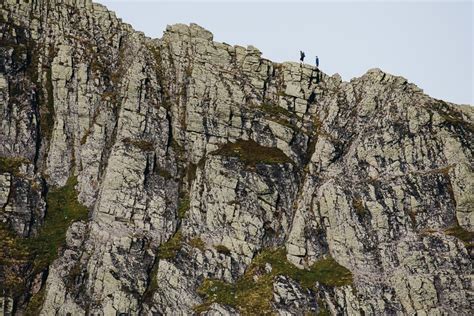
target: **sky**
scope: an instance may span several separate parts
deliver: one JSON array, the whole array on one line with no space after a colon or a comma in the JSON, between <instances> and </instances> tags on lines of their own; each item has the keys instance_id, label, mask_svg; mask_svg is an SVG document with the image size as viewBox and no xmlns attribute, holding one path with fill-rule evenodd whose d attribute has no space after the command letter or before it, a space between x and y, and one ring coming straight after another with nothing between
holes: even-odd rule
<instances>
[{"instance_id":1,"label":"sky","mask_svg":"<svg viewBox=\"0 0 474 316\"><path fill-rule=\"evenodd\" d=\"M473 1L406 1L319 1L274 1L266 0L254 1L246 0L238 1L222 0L218 1L182 0L169 1L155 0L95 0L116 12L117 16L148 36L156 38L161 37L167 25L178 23L196 23L213 32L215 41L244 46L253 45L261 51L264 57L276 62L299 61L299 51L303 50L306 55L305 63L314 63L314 56L319 55L321 70L330 75L338 72L345 81L363 75L369 68L379 68L386 72L404 77L421 88L432 97L455 103L474 105L473 58L474 8Z\"/></svg>"}]
</instances>

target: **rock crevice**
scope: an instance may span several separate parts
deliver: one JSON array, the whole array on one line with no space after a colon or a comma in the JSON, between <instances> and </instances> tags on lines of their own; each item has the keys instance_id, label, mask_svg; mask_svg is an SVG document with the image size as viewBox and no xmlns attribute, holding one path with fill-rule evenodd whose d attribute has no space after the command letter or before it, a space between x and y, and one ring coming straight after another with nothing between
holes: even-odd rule
<instances>
[{"instance_id":1,"label":"rock crevice","mask_svg":"<svg viewBox=\"0 0 474 316\"><path fill-rule=\"evenodd\" d=\"M85 0L6 0L0 3L0 314L82 315L223 314L246 314L265 311L281 314L327 313L348 315L415 314L425 315L467 314L474 304L471 292L474 193L473 158L474 108L433 99L404 78L375 69L346 83L337 75L330 76L309 65L292 62L276 63L261 57L261 52L253 46L243 47L214 42L212 33L195 24L168 26L161 39L151 39L126 24L101 5ZM51 214L64 217L64 233L57 234L57 249L38 249L50 244L36 243L51 225ZM68 203L51 202L58 192L67 192ZM86 211L71 219L67 204ZM52 260L37 264L43 252Z\"/></svg>"}]
</instances>

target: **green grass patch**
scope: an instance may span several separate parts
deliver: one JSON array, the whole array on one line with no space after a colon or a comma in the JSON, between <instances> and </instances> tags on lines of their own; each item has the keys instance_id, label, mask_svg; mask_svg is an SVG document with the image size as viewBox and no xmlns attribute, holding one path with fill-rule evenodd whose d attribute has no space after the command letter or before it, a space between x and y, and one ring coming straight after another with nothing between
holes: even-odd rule
<instances>
[{"instance_id":1,"label":"green grass patch","mask_svg":"<svg viewBox=\"0 0 474 316\"><path fill-rule=\"evenodd\" d=\"M323 259L313 264L308 270L304 269L300 269L287 261L285 248L269 249L263 251L257 255L247 269L243 276L237 280L233 285L220 280L210 279L205 279L197 291L200 296L204 298L204 303L195 307L194 310L197 313L206 311L212 303L216 302L220 304L231 306L238 309L241 314L245 315L266 314L270 314L274 313L271 303L273 299L273 281L276 276L281 275L285 275L299 282L302 287L307 288L312 288L316 282L331 286L340 286L352 284L352 276L351 272L337 263L334 259L330 258ZM270 264L272 268L271 272L267 272L265 268L266 264Z\"/></svg>"},{"instance_id":2,"label":"green grass patch","mask_svg":"<svg viewBox=\"0 0 474 316\"><path fill-rule=\"evenodd\" d=\"M0 226L0 249L3 253L0 257L0 264L5 275L5 289L11 290L14 295L20 295L24 292L27 280L24 269L16 270L13 268L18 265L31 265L31 271L33 275L45 270L58 256L58 251L65 246L67 229L73 222L81 220L86 220L88 216L88 209L78 202L75 187L77 181L75 177L70 177L64 187L51 189L47 195L47 210L43 225L40 228L37 236L29 238L22 238L15 235L6 227Z\"/></svg>"},{"instance_id":3,"label":"green grass patch","mask_svg":"<svg viewBox=\"0 0 474 316\"><path fill-rule=\"evenodd\" d=\"M332 257L329 257L324 259L320 260L315 263L310 267L309 271L305 270L298 270L294 278L300 282L302 286L309 287L313 285L316 281L325 285L335 287L349 285L353 283L352 273L346 268L338 264Z\"/></svg>"},{"instance_id":4,"label":"green grass patch","mask_svg":"<svg viewBox=\"0 0 474 316\"><path fill-rule=\"evenodd\" d=\"M24 163L28 163L28 159L21 157L0 157L0 173L5 173L7 172L15 175L18 174L20 166Z\"/></svg>"},{"instance_id":5,"label":"green grass patch","mask_svg":"<svg viewBox=\"0 0 474 316\"><path fill-rule=\"evenodd\" d=\"M286 275L297 281L305 288L310 288L317 282L321 283L328 286L340 286L352 284L352 275L350 271L336 262L333 258L329 257L315 262L308 270L304 269L300 269L286 260L286 252L284 248L280 248L272 250L266 250L256 256L252 264L262 269L268 262L272 267L272 272L276 275Z\"/></svg>"},{"instance_id":6,"label":"green grass patch","mask_svg":"<svg viewBox=\"0 0 474 316\"><path fill-rule=\"evenodd\" d=\"M34 263L36 271L41 271L50 265L56 258L58 253L58 249L62 248L65 244L66 236L66 232L69 226L74 222L82 220L87 220L88 216L88 208L78 202L75 186L77 183L77 177L70 177L64 187L53 189L48 192L47 197L47 210L43 226L41 228L37 237L24 240L35 255Z\"/></svg>"},{"instance_id":7,"label":"green grass patch","mask_svg":"<svg viewBox=\"0 0 474 316\"><path fill-rule=\"evenodd\" d=\"M211 279L205 279L196 292L205 299L204 303L193 308L194 312L197 314L207 311L214 302L235 307L237 306L236 287L235 285L227 283L223 281Z\"/></svg>"},{"instance_id":8,"label":"green grass patch","mask_svg":"<svg viewBox=\"0 0 474 316\"><path fill-rule=\"evenodd\" d=\"M289 118L295 117L295 114L280 106L267 103L263 103L262 105L261 103L260 109L266 114L270 116L283 116Z\"/></svg>"},{"instance_id":9,"label":"green grass patch","mask_svg":"<svg viewBox=\"0 0 474 316\"><path fill-rule=\"evenodd\" d=\"M143 295L144 301L149 302L151 302L151 300L154 294L158 288L158 283L157 276L159 265L159 260L155 260L152 267L151 271L149 273L150 280L146 290L145 291Z\"/></svg>"},{"instance_id":10,"label":"green grass patch","mask_svg":"<svg viewBox=\"0 0 474 316\"><path fill-rule=\"evenodd\" d=\"M161 259L171 259L175 258L179 250L181 249L182 245L182 234L180 230L178 230L168 241L160 245L158 252L158 257Z\"/></svg>"},{"instance_id":11,"label":"green grass patch","mask_svg":"<svg viewBox=\"0 0 474 316\"><path fill-rule=\"evenodd\" d=\"M275 147L265 147L258 144L252 140L238 140L234 143L226 143L217 150L212 153L215 155L220 155L230 157L238 157L246 166L253 167L260 163L267 164L275 164L292 163L291 159L287 156L279 149Z\"/></svg>"},{"instance_id":12,"label":"green grass patch","mask_svg":"<svg viewBox=\"0 0 474 316\"><path fill-rule=\"evenodd\" d=\"M25 316L35 316L40 314L40 311L44 301L45 295L45 290L44 288L32 296L29 302L25 311Z\"/></svg>"},{"instance_id":13,"label":"green grass patch","mask_svg":"<svg viewBox=\"0 0 474 316\"><path fill-rule=\"evenodd\" d=\"M199 249L202 251L204 251L205 248L205 244L203 240L199 237L195 237L195 238L190 239L188 243L191 247Z\"/></svg>"},{"instance_id":14,"label":"green grass patch","mask_svg":"<svg viewBox=\"0 0 474 316\"><path fill-rule=\"evenodd\" d=\"M11 296L15 297L23 294L26 286L26 281L24 275L20 272L22 267L25 267L28 263L32 261L32 255L29 248L27 247L22 238L18 237L10 230L2 224L0 224L0 273L3 282L0 282L0 292L5 291Z\"/></svg>"},{"instance_id":15,"label":"green grass patch","mask_svg":"<svg viewBox=\"0 0 474 316\"><path fill-rule=\"evenodd\" d=\"M263 103L259 108L264 114L266 118L283 126L287 127L291 129L297 133L301 131L291 120L297 118L296 114L292 112L277 105L267 103Z\"/></svg>"},{"instance_id":16,"label":"green grass patch","mask_svg":"<svg viewBox=\"0 0 474 316\"><path fill-rule=\"evenodd\" d=\"M177 210L178 218L183 219L184 219L186 215L190 208L190 200L189 193L185 192L183 192L178 202L178 208Z\"/></svg>"},{"instance_id":17,"label":"green grass patch","mask_svg":"<svg viewBox=\"0 0 474 316\"><path fill-rule=\"evenodd\" d=\"M448 228L443 232L448 235L453 236L459 239L464 243L467 248L472 248L474 243L473 244L474 236L474 232L472 232L468 231L461 226L457 223L456 224Z\"/></svg>"}]
</instances>

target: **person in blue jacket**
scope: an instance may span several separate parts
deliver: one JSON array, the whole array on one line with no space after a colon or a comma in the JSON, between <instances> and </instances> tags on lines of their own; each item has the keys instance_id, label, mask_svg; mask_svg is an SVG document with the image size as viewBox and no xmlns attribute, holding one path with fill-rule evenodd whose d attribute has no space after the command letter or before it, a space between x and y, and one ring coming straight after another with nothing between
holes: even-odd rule
<instances>
[{"instance_id":1,"label":"person in blue jacket","mask_svg":"<svg viewBox=\"0 0 474 316\"><path fill-rule=\"evenodd\" d=\"M318 56L316 56L315 62L316 64L317 69L319 66L319 60Z\"/></svg>"}]
</instances>

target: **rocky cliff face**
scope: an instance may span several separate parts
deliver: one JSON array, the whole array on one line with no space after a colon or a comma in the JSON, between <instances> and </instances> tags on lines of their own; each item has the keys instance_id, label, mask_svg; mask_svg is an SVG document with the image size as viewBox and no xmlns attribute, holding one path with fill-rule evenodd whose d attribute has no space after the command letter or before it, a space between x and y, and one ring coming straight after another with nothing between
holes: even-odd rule
<instances>
[{"instance_id":1,"label":"rocky cliff face","mask_svg":"<svg viewBox=\"0 0 474 316\"><path fill-rule=\"evenodd\" d=\"M290 62L274 63L261 57L259 50L213 42L211 33L196 25L170 25L161 39L149 39L115 17L104 7L86 0L4 0L0 5L0 123L0 315L23 314L59 315L258 314L416 314L421 315L468 314L474 304L471 260L474 224L474 177L473 172L474 108L432 99L406 80L373 68L361 77L344 83L337 74L331 77L308 65Z\"/></svg>"}]
</instances>

